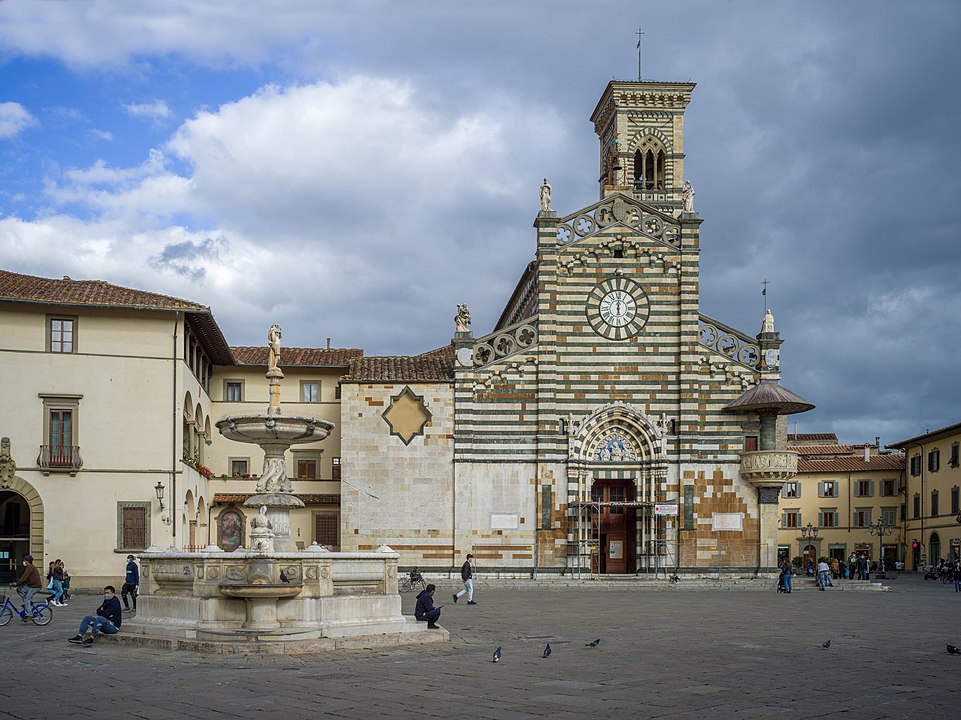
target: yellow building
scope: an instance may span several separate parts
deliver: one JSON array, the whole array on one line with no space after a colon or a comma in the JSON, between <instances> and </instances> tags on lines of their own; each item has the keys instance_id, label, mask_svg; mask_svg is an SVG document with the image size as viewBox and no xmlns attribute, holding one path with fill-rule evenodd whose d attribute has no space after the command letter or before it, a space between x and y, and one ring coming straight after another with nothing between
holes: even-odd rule
<instances>
[{"instance_id":1,"label":"yellow building","mask_svg":"<svg viewBox=\"0 0 961 720\"><path fill-rule=\"evenodd\" d=\"M788 447L799 453L797 476L785 484L780 497L781 522L778 536L779 556L791 559L801 556L803 568L809 560L825 556L846 560L852 553L865 554L875 562L883 555L887 568L903 558L904 527L903 514L904 456L899 452L879 452L879 444L851 445L841 444L833 433L788 435ZM877 536L879 521L884 524L883 537Z\"/></svg>"},{"instance_id":2,"label":"yellow building","mask_svg":"<svg viewBox=\"0 0 961 720\"><path fill-rule=\"evenodd\" d=\"M905 475L907 565L911 569L917 569L922 565L936 562L941 558L959 559L961 552L961 506L959 502L959 487L961 483L961 470L959 456L961 449L961 423L952 425L889 445L888 447L903 451L907 458L907 471Z\"/></svg>"}]
</instances>

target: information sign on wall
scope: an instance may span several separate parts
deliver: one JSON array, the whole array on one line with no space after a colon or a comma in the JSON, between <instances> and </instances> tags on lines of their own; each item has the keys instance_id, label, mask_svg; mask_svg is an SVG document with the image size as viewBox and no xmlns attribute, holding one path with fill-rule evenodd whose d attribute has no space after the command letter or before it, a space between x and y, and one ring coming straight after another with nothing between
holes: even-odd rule
<instances>
[{"instance_id":1,"label":"information sign on wall","mask_svg":"<svg viewBox=\"0 0 961 720\"><path fill-rule=\"evenodd\" d=\"M743 513L713 513L712 518L712 530L717 531L741 531L743 528Z\"/></svg>"}]
</instances>

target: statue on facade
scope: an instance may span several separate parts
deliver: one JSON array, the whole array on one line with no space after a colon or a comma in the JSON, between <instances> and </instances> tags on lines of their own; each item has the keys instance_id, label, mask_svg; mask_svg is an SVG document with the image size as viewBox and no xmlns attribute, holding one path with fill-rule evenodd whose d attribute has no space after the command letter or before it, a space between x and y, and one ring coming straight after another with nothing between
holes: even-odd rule
<instances>
[{"instance_id":1,"label":"statue on facade","mask_svg":"<svg viewBox=\"0 0 961 720\"><path fill-rule=\"evenodd\" d=\"M279 370L279 366L281 359L281 346L282 332L281 327L277 324L273 324L269 329L267 338L268 340L268 371Z\"/></svg>"},{"instance_id":2,"label":"statue on facade","mask_svg":"<svg viewBox=\"0 0 961 720\"><path fill-rule=\"evenodd\" d=\"M16 465L12 457L10 447L10 437L3 437L0 441L0 488L5 488L9 487L16 473Z\"/></svg>"},{"instance_id":3,"label":"statue on facade","mask_svg":"<svg viewBox=\"0 0 961 720\"><path fill-rule=\"evenodd\" d=\"M552 188L545 177L543 183L540 189L540 207L541 211L549 211L551 207Z\"/></svg>"},{"instance_id":4,"label":"statue on facade","mask_svg":"<svg viewBox=\"0 0 961 720\"><path fill-rule=\"evenodd\" d=\"M455 317L455 329L458 334L464 333L465 334L470 332L471 316L467 304L457 304L457 313Z\"/></svg>"},{"instance_id":5,"label":"statue on facade","mask_svg":"<svg viewBox=\"0 0 961 720\"><path fill-rule=\"evenodd\" d=\"M694 204L694 200L695 192L690 181L685 181L683 188L683 211L686 213L695 213Z\"/></svg>"},{"instance_id":6,"label":"statue on facade","mask_svg":"<svg viewBox=\"0 0 961 720\"><path fill-rule=\"evenodd\" d=\"M767 309L762 322L761 334L775 333L775 319L770 309Z\"/></svg>"}]
</instances>

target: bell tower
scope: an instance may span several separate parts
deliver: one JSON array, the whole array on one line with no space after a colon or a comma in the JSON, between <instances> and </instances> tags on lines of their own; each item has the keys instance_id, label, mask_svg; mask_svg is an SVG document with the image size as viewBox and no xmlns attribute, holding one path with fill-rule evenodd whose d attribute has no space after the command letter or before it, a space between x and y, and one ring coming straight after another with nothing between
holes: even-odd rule
<instances>
[{"instance_id":1,"label":"bell tower","mask_svg":"<svg viewBox=\"0 0 961 720\"><path fill-rule=\"evenodd\" d=\"M643 81L613 81L608 83L591 117L600 144L599 171L600 198L619 192L629 193L639 200L667 213L677 215L683 208L684 164L684 113L696 84Z\"/></svg>"}]
</instances>

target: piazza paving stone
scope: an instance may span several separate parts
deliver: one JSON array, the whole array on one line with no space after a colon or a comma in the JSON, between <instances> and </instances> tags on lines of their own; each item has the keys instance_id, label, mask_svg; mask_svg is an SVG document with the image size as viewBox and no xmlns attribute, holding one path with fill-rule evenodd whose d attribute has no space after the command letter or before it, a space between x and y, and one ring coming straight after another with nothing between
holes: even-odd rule
<instances>
[{"instance_id":1,"label":"piazza paving stone","mask_svg":"<svg viewBox=\"0 0 961 720\"><path fill-rule=\"evenodd\" d=\"M961 705L961 658L946 654L946 642L961 645L961 595L950 586L903 574L886 582L891 592L804 592L787 595L751 590L656 591L645 589L513 591L476 584L476 606L446 604L440 622L451 634L451 642L417 647L356 649L301 656L230 656L158 651L101 639L90 649L68 644L82 616L97 606L98 596L77 595L45 628L12 623L0 629L0 718L76 717L165 719L242 716L272 718L497 718L503 720L542 718L958 718ZM414 596L404 595L404 613L412 613ZM504 659L494 665L490 654L501 645ZM438 598L455 586L438 583ZM548 641L553 653L541 658ZM584 646L600 637L597 648Z\"/></svg>"}]
</instances>

